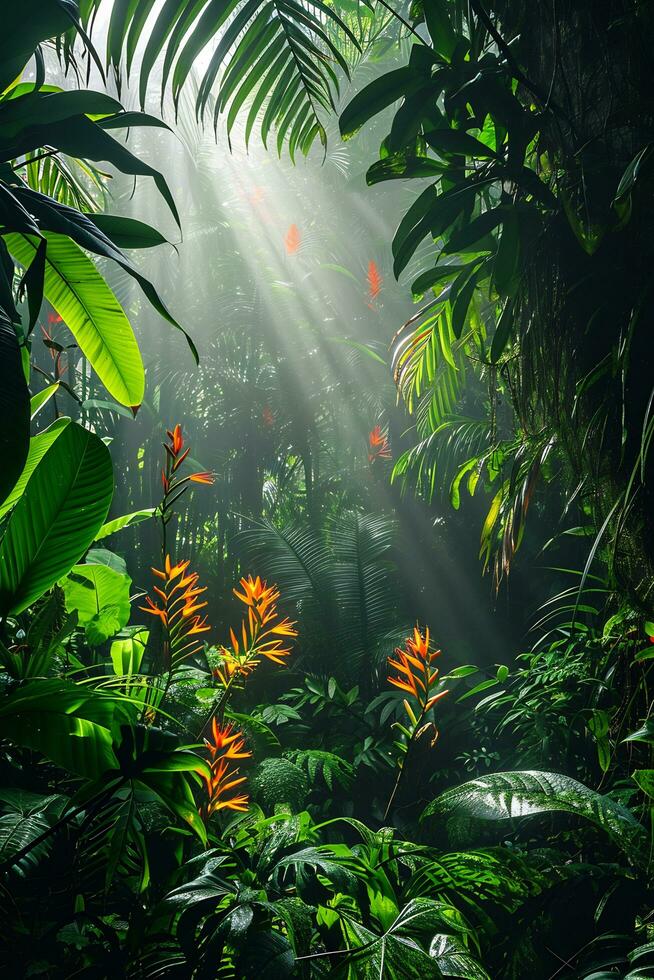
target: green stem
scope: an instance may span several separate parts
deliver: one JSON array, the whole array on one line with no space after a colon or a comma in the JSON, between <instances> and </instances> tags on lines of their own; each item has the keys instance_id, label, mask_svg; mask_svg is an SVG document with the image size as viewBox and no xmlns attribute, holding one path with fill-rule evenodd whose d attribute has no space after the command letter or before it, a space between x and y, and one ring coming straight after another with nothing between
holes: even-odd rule
<instances>
[{"instance_id":1,"label":"green stem","mask_svg":"<svg viewBox=\"0 0 654 980\"><path fill-rule=\"evenodd\" d=\"M401 764L387 805L384 814L384 821L386 821L400 784L403 775L407 766L411 750L415 742L417 732L422 728L422 724L426 713L424 706L412 730L411 737L408 743L406 752Z\"/></svg>"}]
</instances>

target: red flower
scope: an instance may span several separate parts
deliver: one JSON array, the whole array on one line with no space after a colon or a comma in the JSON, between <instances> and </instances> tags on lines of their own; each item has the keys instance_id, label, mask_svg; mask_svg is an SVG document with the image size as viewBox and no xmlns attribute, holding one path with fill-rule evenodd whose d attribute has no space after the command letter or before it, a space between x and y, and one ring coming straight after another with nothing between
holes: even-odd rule
<instances>
[{"instance_id":1,"label":"red flower","mask_svg":"<svg viewBox=\"0 0 654 980\"><path fill-rule=\"evenodd\" d=\"M381 426L377 425L373 429L369 434L369 450L368 459L371 464L377 459L391 459L391 454L390 447L387 435L381 431Z\"/></svg>"}]
</instances>

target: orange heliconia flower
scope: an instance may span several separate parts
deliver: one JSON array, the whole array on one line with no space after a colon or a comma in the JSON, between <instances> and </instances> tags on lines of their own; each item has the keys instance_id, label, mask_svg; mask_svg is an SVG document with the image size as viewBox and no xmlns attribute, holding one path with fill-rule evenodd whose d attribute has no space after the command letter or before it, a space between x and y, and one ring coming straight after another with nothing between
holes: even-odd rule
<instances>
[{"instance_id":1,"label":"orange heliconia flower","mask_svg":"<svg viewBox=\"0 0 654 980\"><path fill-rule=\"evenodd\" d=\"M422 715L426 712L439 700L449 692L445 690L433 695L432 691L438 680L439 670L431 665L441 654L440 650L430 650L430 628L426 628L424 636L416 625L412 636L406 639L404 649L396 648L395 659L388 657L388 665L396 670L397 676L389 675L387 679L392 685L410 694Z\"/></svg>"},{"instance_id":2,"label":"orange heliconia flower","mask_svg":"<svg viewBox=\"0 0 654 980\"><path fill-rule=\"evenodd\" d=\"M226 750L223 754L224 758L233 759L250 758L253 754L245 748L245 740L240 731L234 729L234 725L230 722L221 728L215 715L212 720L211 731L211 741L205 739L205 744L212 757L216 758L219 752Z\"/></svg>"},{"instance_id":3,"label":"orange heliconia flower","mask_svg":"<svg viewBox=\"0 0 654 980\"><path fill-rule=\"evenodd\" d=\"M377 459L390 459L391 455L390 446L387 435L383 432L380 425L376 425L371 431L368 438L369 446L368 460L371 464Z\"/></svg>"},{"instance_id":4,"label":"orange heliconia flower","mask_svg":"<svg viewBox=\"0 0 654 980\"><path fill-rule=\"evenodd\" d=\"M232 593L247 607L247 617L243 619L238 632L230 628L230 647L222 646L221 651L221 662L211 673L226 689L237 679L246 677L256 668L262 656L279 665L284 665L284 660L292 651L285 642L298 636L294 623L287 618L280 619L276 604L280 594L276 586L269 586L259 577L246 576L240 579L240 590L235 588Z\"/></svg>"},{"instance_id":5,"label":"orange heliconia flower","mask_svg":"<svg viewBox=\"0 0 654 980\"><path fill-rule=\"evenodd\" d=\"M184 443L181 426L180 424L176 424L173 430L167 430L167 435L170 441L170 448L174 456L178 455L183 447Z\"/></svg>"},{"instance_id":6,"label":"orange heliconia flower","mask_svg":"<svg viewBox=\"0 0 654 980\"><path fill-rule=\"evenodd\" d=\"M295 254L299 249L301 241L301 236L298 228L296 224L291 224L286 234L284 241L287 254Z\"/></svg>"},{"instance_id":7,"label":"orange heliconia flower","mask_svg":"<svg viewBox=\"0 0 654 980\"><path fill-rule=\"evenodd\" d=\"M263 425L267 428L272 428L276 419L269 405L265 405L262 411L261 417Z\"/></svg>"},{"instance_id":8,"label":"orange heliconia flower","mask_svg":"<svg viewBox=\"0 0 654 980\"><path fill-rule=\"evenodd\" d=\"M47 318L49 323L53 324L54 323L58 323L62 322L62 316L55 312L49 312Z\"/></svg>"},{"instance_id":9,"label":"orange heliconia flower","mask_svg":"<svg viewBox=\"0 0 654 980\"><path fill-rule=\"evenodd\" d=\"M213 485L215 476L209 471L199 471L180 478L177 472L184 462L190 451L190 446L184 448L185 442L180 424L176 424L172 430L166 430L167 440L163 445L166 453L165 466L161 471L161 478L164 494L164 499L162 505L162 518L165 525L170 518L170 510L178 498L191 482L208 485Z\"/></svg>"},{"instance_id":10,"label":"orange heliconia flower","mask_svg":"<svg viewBox=\"0 0 654 980\"><path fill-rule=\"evenodd\" d=\"M147 596L145 606L139 606L141 610L159 618L167 634L165 646L169 668L174 668L183 660L196 654L201 647L198 641L190 638L197 636L210 630L206 615L198 615L207 606L207 602L198 598L206 592L206 587L198 587L199 577L197 573L186 574L189 564L188 560L173 564L168 554L165 559L163 571L152 567L153 574L163 582L162 587L154 586L154 591L160 603Z\"/></svg>"},{"instance_id":11,"label":"orange heliconia flower","mask_svg":"<svg viewBox=\"0 0 654 980\"><path fill-rule=\"evenodd\" d=\"M372 302L377 298L380 293L383 282L383 278L380 274L376 263L374 260L370 260L368 264L368 269L367 276L369 305L372 309Z\"/></svg>"},{"instance_id":12,"label":"orange heliconia flower","mask_svg":"<svg viewBox=\"0 0 654 980\"><path fill-rule=\"evenodd\" d=\"M207 789L208 801L205 807L206 816L223 809L229 809L242 812L247 811L249 798L246 793L233 794L234 789L246 782L246 777L238 775L238 768L231 768L228 761L249 758L253 755L245 746L245 740L241 732L235 729L232 722L221 727L215 716L212 720L211 740L205 740L206 747L211 757L211 777L204 776Z\"/></svg>"},{"instance_id":13,"label":"orange heliconia flower","mask_svg":"<svg viewBox=\"0 0 654 980\"><path fill-rule=\"evenodd\" d=\"M279 664L284 663L281 658L290 655L290 649L284 647L283 640L277 637L296 638L295 623L286 618L278 622L279 615L275 604L281 595L275 585L270 587L257 576L256 580L249 576L240 580L241 592L234 588L234 595L248 607L248 621L250 637L250 648L256 648L256 652ZM245 622L242 628L245 647ZM232 630L233 647L236 640Z\"/></svg>"}]
</instances>

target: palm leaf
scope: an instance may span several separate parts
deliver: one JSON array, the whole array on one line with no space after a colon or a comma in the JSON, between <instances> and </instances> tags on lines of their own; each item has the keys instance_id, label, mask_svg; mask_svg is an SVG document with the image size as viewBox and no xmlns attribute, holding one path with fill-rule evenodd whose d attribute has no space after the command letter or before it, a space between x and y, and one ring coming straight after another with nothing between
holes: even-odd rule
<instances>
[{"instance_id":1,"label":"palm leaf","mask_svg":"<svg viewBox=\"0 0 654 980\"><path fill-rule=\"evenodd\" d=\"M140 99L145 104L151 74L159 56L163 54L162 93L170 85L176 108L202 52L216 41L196 93L195 107L198 118L204 117L215 94L214 123L225 111L230 134L242 107L249 106L245 128L247 141L258 118L265 145L272 129L276 129L278 151L286 141L292 158L298 149L306 155L317 137L325 145L326 138L322 115L333 113L339 89L339 75L348 76L349 66L340 49L360 51L360 42L335 7L319 0L204 0L189 5L185 0L165 0L146 32L144 24L155 7L154 0L144 0L137 4L122 1L113 5L108 34L107 57L120 82L122 56L130 73L139 41L145 37L140 73ZM103 0L91 0L87 16L102 6Z\"/></svg>"}]
</instances>

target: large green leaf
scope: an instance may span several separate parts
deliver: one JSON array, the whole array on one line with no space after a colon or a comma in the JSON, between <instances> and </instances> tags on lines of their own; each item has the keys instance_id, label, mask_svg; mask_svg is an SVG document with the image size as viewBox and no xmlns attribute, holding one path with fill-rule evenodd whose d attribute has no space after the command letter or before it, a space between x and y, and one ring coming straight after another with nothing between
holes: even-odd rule
<instances>
[{"instance_id":1,"label":"large green leaf","mask_svg":"<svg viewBox=\"0 0 654 980\"><path fill-rule=\"evenodd\" d=\"M59 418L49 427L29 440L29 450L26 462L18 479L13 489L0 506L0 518L10 510L22 496L29 480L39 463L56 440L71 421L68 417Z\"/></svg>"},{"instance_id":2,"label":"large green leaf","mask_svg":"<svg viewBox=\"0 0 654 980\"><path fill-rule=\"evenodd\" d=\"M0 94L18 76L40 42L64 32L70 25L70 16L76 12L73 0L62 0L45 3L41 0L27 0L22 4L13 3L3 4L2 13L2 30L0 34Z\"/></svg>"},{"instance_id":3,"label":"large green leaf","mask_svg":"<svg viewBox=\"0 0 654 980\"><path fill-rule=\"evenodd\" d=\"M436 931L444 928L459 932L467 932L467 927L459 911L446 903L418 897L410 901L398 914L383 934L379 935L354 920L344 919L343 930L348 944L353 950L352 963L355 967L354 975L363 980L400 980L404 977L439 978L444 975L437 957L426 952L416 942L417 936L432 937ZM482 970L480 978L485 976Z\"/></svg>"},{"instance_id":4,"label":"large green leaf","mask_svg":"<svg viewBox=\"0 0 654 980\"><path fill-rule=\"evenodd\" d=\"M429 953L437 962L443 975L456 977L462 980L489 980L488 974L470 953L464 943L459 939L443 933L434 935L430 945Z\"/></svg>"},{"instance_id":5,"label":"large green leaf","mask_svg":"<svg viewBox=\"0 0 654 980\"><path fill-rule=\"evenodd\" d=\"M38 680L28 682L0 704L0 736L25 747L35 749L64 769L88 778L96 779L105 771L118 768L118 760L113 748L114 737L112 733L120 723L128 723L134 712L127 702L113 696L102 694L92 689L59 679Z\"/></svg>"},{"instance_id":6,"label":"large green leaf","mask_svg":"<svg viewBox=\"0 0 654 980\"><path fill-rule=\"evenodd\" d=\"M77 563L94 539L108 512L113 492L113 476L110 456L107 448L99 437L75 423L70 423L58 436L34 471L10 518L7 530L0 544L0 615L20 613L45 592Z\"/></svg>"},{"instance_id":7,"label":"large green leaf","mask_svg":"<svg viewBox=\"0 0 654 980\"><path fill-rule=\"evenodd\" d=\"M74 566L62 583L67 611L78 613L78 622L84 626L88 642L91 646L98 645L115 635L128 623L130 615L130 591L131 579L125 574L103 564L86 564Z\"/></svg>"},{"instance_id":8,"label":"large green leaf","mask_svg":"<svg viewBox=\"0 0 654 980\"><path fill-rule=\"evenodd\" d=\"M148 224L136 219L104 213L90 214L89 219L119 248L135 248L140 249L153 247L167 242L166 238L157 230Z\"/></svg>"},{"instance_id":9,"label":"large green leaf","mask_svg":"<svg viewBox=\"0 0 654 980\"><path fill-rule=\"evenodd\" d=\"M512 819L550 812L564 812L581 816L603 829L614 842L636 863L641 863L647 859L647 836L645 830L625 807L608 797L595 792L576 780L561 774L537 771L491 773L446 791L429 804L420 819L445 819L449 828L453 829L462 820L475 820L490 821Z\"/></svg>"},{"instance_id":10,"label":"large green leaf","mask_svg":"<svg viewBox=\"0 0 654 980\"><path fill-rule=\"evenodd\" d=\"M144 369L136 340L130 323L113 293L93 263L76 244L66 236L44 232L47 243L44 289L45 296L62 318L110 394L121 404L135 408L139 406L143 398L145 383ZM14 233L5 236L8 248L17 261L27 269L37 253L34 236Z\"/></svg>"},{"instance_id":11,"label":"large green leaf","mask_svg":"<svg viewBox=\"0 0 654 980\"><path fill-rule=\"evenodd\" d=\"M33 395L30 400L30 412L32 421L41 410L50 400L56 393L60 386L59 381L50 385Z\"/></svg>"},{"instance_id":12,"label":"large green leaf","mask_svg":"<svg viewBox=\"0 0 654 980\"><path fill-rule=\"evenodd\" d=\"M349 138L362 126L374 116L401 98L414 94L425 84L424 76L419 75L408 66L385 73L364 87L347 105L341 114L339 124L342 138Z\"/></svg>"},{"instance_id":13,"label":"large green leaf","mask_svg":"<svg viewBox=\"0 0 654 980\"><path fill-rule=\"evenodd\" d=\"M29 446L30 418L30 401L28 388L23 370L20 351L16 334L13 326L0 308L0 414L2 421L0 432L0 501L5 500L15 486L27 458Z\"/></svg>"}]
</instances>

